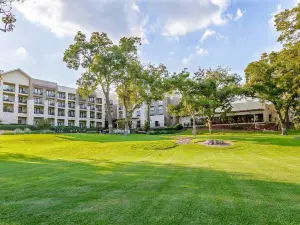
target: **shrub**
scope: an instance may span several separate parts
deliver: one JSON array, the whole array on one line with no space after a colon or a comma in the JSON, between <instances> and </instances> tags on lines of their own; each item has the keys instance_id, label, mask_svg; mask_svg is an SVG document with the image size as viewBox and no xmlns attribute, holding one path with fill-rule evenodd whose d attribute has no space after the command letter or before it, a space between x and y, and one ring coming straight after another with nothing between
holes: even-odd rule
<instances>
[{"instance_id":1,"label":"shrub","mask_svg":"<svg viewBox=\"0 0 300 225\"><path fill-rule=\"evenodd\" d=\"M32 132L31 129L27 128L25 128L24 131L24 133L30 134Z\"/></svg>"},{"instance_id":2,"label":"shrub","mask_svg":"<svg viewBox=\"0 0 300 225\"><path fill-rule=\"evenodd\" d=\"M49 130L51 127L52 126L49 120L47 119L42 119L38 121L37 128L40 130Z\"/></svg>"},{"instance_id":3,"label":"shrub","mask_svg":"<svg viewBox=\"0 0 300 225\"><path fill-rule=\"evenodd\" d=\"M87 132L87 128L80 128L76 126L56 126L58 127L54 127L53 130L57 133L85 133ZM93 129L95 128L91 128L89 129ZM97 129L96 127L95 129Z\"/></svg>"},{"instance_id":4,"label":"shrub","mask_svg":"<svg viewBox=\"0 0 300 225\"><path fill-rule=\"evenodd\" d=\"M24 129L29 128L31 130L37 130L37 128L36 127L32 125L28 125L14 124L4 124L0 125L0 130L14 131L16 129Z\"/></svg>"},{"instance_id":5,"label":"shrub","mask_svg":"<svg viewBox=\"0 0 300 225\"><path fill-rule=\"evenodd\" d=\"M24 133L22 129L19 128L14 130L14 134L23 134Z\"/></svg>"},{"instance_id":6,"label":"shrub","mask_svg":"<svg viewBox=\"0 0 300 225\"><path fill-rule=\"evenodd\" d=\"M184 129L182 128L184 127L180 124L177 124L172 127L179 131L180 130Z\"/></svg>"},{"instance_id":7,"label":"shrub","mask_svg":"<svg viewBox=\"0 0 300 225\"><path fill-rule=\"evenodd\" d=\"M39 133L44 134L53 134L55 132L51 130L41 130L41 132Z\"/></svg>"}]
</instances>

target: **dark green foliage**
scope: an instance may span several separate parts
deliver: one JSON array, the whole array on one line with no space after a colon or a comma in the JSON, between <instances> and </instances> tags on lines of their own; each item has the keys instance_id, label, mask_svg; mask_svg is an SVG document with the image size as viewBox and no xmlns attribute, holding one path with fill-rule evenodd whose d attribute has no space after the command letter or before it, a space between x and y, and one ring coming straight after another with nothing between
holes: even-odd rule
<instances>
[{"instance_id":1,"label":"dark green foliage","mask_svg":"<svg viewBox=\"0 0 300 225\"><path fill-rule=\"evenodd\" d=\"M183 128L184 127L180 124L177 124L173 126L176 130L182 130Z\"/></svg>"},{"instance_id":2,"label":"dark green foliage","mask_svg":"<svg viewBox=\"0 0 300 225\"><path fill-rule=\"evenodd\" d=\"M86 133L88 129L86 128L82 128L75 126L56 126L58 127L54 127L54 131L57 133Z\"/></svg>"},{"instance_id":3,"label":"dark green foliage","mask_svg":"<svg viewBox=\"0 0 300 225\"><path fill-rule=\"evenodd\" d=\"M22 129L29 128L31 130L37 130L37 127L32 125L24 125L14 124L10 124L6 125L2 124L1 126L0 124L0 130L7 130L12 131L16 129Z\"/></svg>"},{"instance_id":4,"label":"dark green foliage","mask_svg":"<svg viewBox=\"0 0 300 225\"><path fill-rule=\"evenodd\" d=\"M52 126L49 120L47 119L42 119L40 120L39 120L37 125L37 129L42 130L49 130Z\"/></svg>"}]
</instances>

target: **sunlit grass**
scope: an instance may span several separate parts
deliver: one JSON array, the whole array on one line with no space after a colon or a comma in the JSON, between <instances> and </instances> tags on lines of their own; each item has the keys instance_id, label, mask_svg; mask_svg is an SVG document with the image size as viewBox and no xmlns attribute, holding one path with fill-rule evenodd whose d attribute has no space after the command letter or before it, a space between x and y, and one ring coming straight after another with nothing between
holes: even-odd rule
<instances>
[{"instance_id":1,"label":"sunlit grass","mask_svg":"<svg viewBox=\"0 0 300 225\"><path fill-rule=\"evenodd\" d=\"M190 130L175 136L135 135L126 136L89 134L61 135L24 135L0 136L0 224L161 224L298 224L300 220L300 140L295 140L296 134L285 137L270 133L220 132L214 134L213 139L229 140L234 144L228 147L216 148L195 144L177 146L176 141L179 136L190 137ZM204 141L213 137L202 131L192 142Z\"/></svg>"}]
</instances>

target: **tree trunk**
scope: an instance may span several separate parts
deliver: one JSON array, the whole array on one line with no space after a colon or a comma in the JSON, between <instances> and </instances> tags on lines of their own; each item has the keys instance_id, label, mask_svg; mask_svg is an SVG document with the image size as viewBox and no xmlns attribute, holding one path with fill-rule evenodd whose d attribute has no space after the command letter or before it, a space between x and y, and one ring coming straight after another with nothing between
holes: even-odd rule
<instances>
[{"instance_id":1,"label":"tree trunk","mask_svg":"<svg viewBox=\"0 0 300 225\"><path fill-rule=\"evenodd\" d=\"M106 104L106 108L107 112L106 112L108 123L109 130L109 134L112 134L113 132L113 125L111 111L111 107L110 103L109 94L108 92L104 92L105 100Z\"/></svg>"},{"instance_id":2,"label":"tree trunk","mask_svg":"<svg viewBox=\"0 0 300 225\"><path fill-rule=\"evenodd\" d=\"M125 113L124 111L125 117L125 128L124 135L127 136L129 135L129 128L130 116L128 114L126 105L124 104Z\"/></svg>"},{"instance_id":3,"label":"tree trunk","mask_svg":"<svg viewBox=\"0 0 300 225\"><path fill-rule=\"evenodd\" d=\"M149 123L147 124L149 125L145 124L147 129L146 128L147 133L150 129L150 119L151 121L150 116L150 111L151 103L147 103L147 119L146 123Z\"/></svg>"},{"instance_id":4,"label":"tree trunk","mask_svg":"<svg viewBox=\"0 0 300 225\"><path fill-rule=\"evenodd\" d=\"M208 118L208 122L209 132L211 136L212 134L212 119L210 118Z\"/></svg>"},{"instance_id":5,"label":"tree trunk","mask_svg":"<svg viewBox=\"0 0 300 225\"><path fill-rule=\"evenodd\" d=\"M198 132L197 131L195 119L195 114L192 115L193 121L192 127L193 127L192 133L193 135L197 135Z\"/></svg>"},{"instance_id":6,"label":"tree trunk","mask_svg":"<svg viewBox=\"0 0 300 225\"><path fill-rule=\"evenodd\" d=\"M281 114L281 112L277 111L279 118L281 129L281 135L287 135L286 118L283 118Z\"/></svg>"}]
</instances>

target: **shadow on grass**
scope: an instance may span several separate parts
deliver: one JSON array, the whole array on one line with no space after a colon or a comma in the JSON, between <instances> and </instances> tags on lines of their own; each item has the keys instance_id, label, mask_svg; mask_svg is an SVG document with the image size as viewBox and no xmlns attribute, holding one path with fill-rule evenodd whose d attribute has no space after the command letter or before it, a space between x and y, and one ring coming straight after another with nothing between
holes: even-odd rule
<instances>
[{"instance_id":1,"label":"shadow on grass","mask_svg":"<svg viewBox=\"0 0 300 225\"><path fill-rule=\"evenodd\" d=\"M99 134L66 134L62 136L58 135L57 137L65 140L76 141L98 142L118 142L139 141L151 141L166 140L170 140L170 136L149 135L139 134L132 134L127 136L123 135L119 135Z\"/></svg>"},{"instance_id":2,"label":"shadow on grass","mask_svg":"<svg viewBox=\"0 0 300 225\"><path fill-rule=\"evenodd\" d=\"M253 179L247 174L230 173L202 168L194 168L168 164L155 164L147 162L135 163L116 163L109 161L96 160L84 162L75 162L60 160L55 160L12 154L0 154L0 222L6 224L135 224L139 225L144 224L297 224L300 220L300 184L273 182Z\"/></svg>"}]
</instances>

